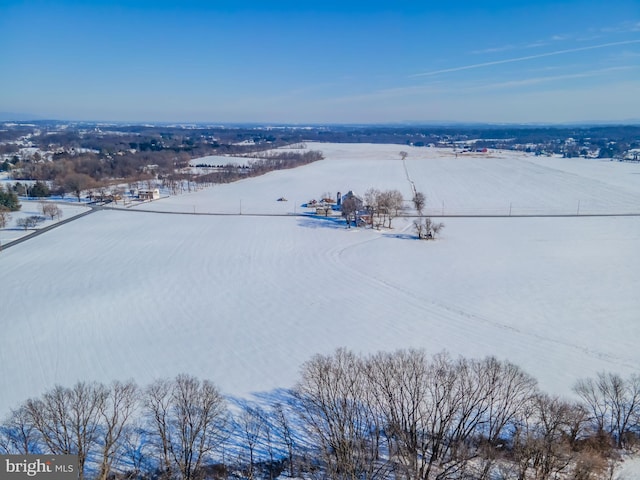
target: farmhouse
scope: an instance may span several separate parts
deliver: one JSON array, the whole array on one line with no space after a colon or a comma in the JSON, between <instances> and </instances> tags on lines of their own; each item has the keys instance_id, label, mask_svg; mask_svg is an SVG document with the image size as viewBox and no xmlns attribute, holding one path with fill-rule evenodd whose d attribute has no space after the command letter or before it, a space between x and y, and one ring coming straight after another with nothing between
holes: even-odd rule
<instances>
[{"instance_id":1,"label":"farmhouse","mask_svg":"<svg viewBox=\"0 0 640 480\"><path fill-rule=\"evenodd\" d=\"M364 203L363 199L350 190L348 193L339 198L342 215L346 218L348 226L350 226L352 221L356 226L360 226L370 224L371 220L370 213L364 209Z\"/></svg>"},{"instance_id":2,"label":"farmhouse","mask_svg":"<svg viewBox=\"0 0 640 480\"><path fill-rule=\"evenodd\" d=\"M340 204L344 204L345 200L353 199L355 203L355 209L358 210L362 210L364 205L364 203L361 197L357 196L352 190L349 190L346 194L341 197L341 199Z\"/></svg>"},{"instance_id":3,"label":"farmhouse","mask_svg":"<svg viewBox=\"0 0 640 480\"><path fill-rule=\"evenodd\" d=\"M157 189L140 189L138 192L138 198L141 200L153 200L158 199L160 198L160 194L159 189L155 188Z\"/></svg>"}]
</instances>

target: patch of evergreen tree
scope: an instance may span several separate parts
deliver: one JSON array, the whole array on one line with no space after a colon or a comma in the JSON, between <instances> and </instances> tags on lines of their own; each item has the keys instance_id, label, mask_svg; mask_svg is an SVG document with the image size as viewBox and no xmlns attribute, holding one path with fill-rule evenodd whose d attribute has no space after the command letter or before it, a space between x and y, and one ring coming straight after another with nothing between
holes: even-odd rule
<instances>
[{"instance_id":1,"label":"patch of evergreen tree","mask_svg":"<svg viewBox=\"0 0 640 480\"><path fill-rule=\"evenodd\" d=\"M49 187L43 182L37 181L28 189L28 195L31 197L49 197L51 194Z\"/></svg>"},{"instance_id":2,"label":"patch of evergreen tree","mask_svg":"<svg viewBox=\"0 0 640 480\"><path fill-rule=\"evenodd\" d=\"M21 207L18 197L15 193L9 190L6 190L0 186L0 205L6 208L10 211L18 211Z\"/></svg>"}]
</instances>

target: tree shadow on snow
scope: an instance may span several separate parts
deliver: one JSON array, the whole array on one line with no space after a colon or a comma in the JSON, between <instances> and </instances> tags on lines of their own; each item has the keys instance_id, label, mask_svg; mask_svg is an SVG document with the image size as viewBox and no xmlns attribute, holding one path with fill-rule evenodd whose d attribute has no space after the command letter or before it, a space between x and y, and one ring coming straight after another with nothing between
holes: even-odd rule
<instances>
[{"instance_id":1,"label":"tree shadow on snow","mask_svg":"<svg viewBox=\"0 0 640 480\"><path fill-rule=\"evenodd\" d=\"M410 240L414 241L418 240L417 236L415 235L404 233L383 233L382 235L385 237L389 238L393 238L405 240Z\"/></svg>"},{"instance_id":2,"label":"tree shadow on snow","mask_svg":"<svg viewBox=\"0 0 640 480\"><path fill-rule=\"evenodd\" d=\"M331 216L327 217L319 215L310 215L298 217L298 223L301 227L316 229L320 228L339 229L349 229L346 224L346 221L340 217ZM394 238L404 240L419 240L416 235L412 234L381 230L377 231L385 238ZM354 227L352 224L351 229L370 229L370 227Z\"/></svg>"},{"instance_id":3,"label":"tree shadow on snow","mask_svg":"<svg viewBox=\"0 0 640 480\"><path fill-rule=\"evenodd\" d=\"M316 229L319 228L342 229L347 229L346 221L340 217L327 217L319 215L307 215L309 216L298 217L298 224L303 227Z\"/></svg>"},{"instance_id":4,"label":"tree shadow on snow","mask_svg":"<svg viewBox=\"0 0 640 480\"><path fill-rule=\"evenodd\" d=\"M289 439L299 448L312 448L305 425L300 415L304 410L300 402L292 390L283 388L277 388L271 391L255 392L249 397L240 397L226 396L227 400L234 414L234 418L226 431L227 435L227 452L238 457L242 455L247 446L247 436L260 431L263 435L267 430L273 442L274 451L268 452L265 445L256 445L256 457L268 458L269 453L285 458L287 453L283 442L284 428L286 428Z\"/></svg>"}]
</instances>

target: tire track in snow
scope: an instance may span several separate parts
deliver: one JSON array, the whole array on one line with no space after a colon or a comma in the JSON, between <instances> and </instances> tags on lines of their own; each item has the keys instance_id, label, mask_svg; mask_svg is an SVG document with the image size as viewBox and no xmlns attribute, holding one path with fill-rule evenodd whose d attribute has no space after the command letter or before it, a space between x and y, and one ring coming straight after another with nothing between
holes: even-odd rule
<instances>
[{"instance_id":1,"label":"tire track in snow","mask_svg":"<svg viewBox=\"0 0 640 480\"><path fill-rule=\"evenodd\" d=\"M637 212L640 199L636 185L615 185L606 178L598 178L590 169L583 175L573 171L546 165L541 165L527 157L496 159L486 162L476 158L460 159L454 162L436 158L428 161L407 160L413 179L421 190L429 193L428 211L440 212L439 206L446 203L447 211L472 214L485 212L510 214L512 203L518 214L575 213L578 201L581 201L580 212L593 214L602 213L628 213Z\"/></svg>"},{"instance_id":2,"label":"tire track in snow","mask_svg":"<svg viewBox=\"0 0 640 480\"><path fill-rule=\"evenodd\" d=\"M383 290L385 295L404 305L408 303L431 315L443 326L446 322L459 322L462 317L468 325L475 325L479 322L485 325L514 334L518 337L532 339L534 345L545 342L567 348L592 358L623 367L635 369L637 365L630 359L582 346L578 344L538 333L526 331L517 327L491 319L481 314L467 311L461 308L436 299L418 295L408 289L388 280L373 276L358 269L358 264L351 265L344 257L348 254L349 250L360 247L367 243L385 239L385 234L355 244L333 249L333 261L343 263L344 269L349 272L353 282L368 283L379 295ZM467 336L469 332L465 325L461 325L457 328ZM448 328L452 327L452 323L446 323ZM407 231L409 226L402 230Z\"/></svg>"},{"instance_id":3,"label":"tire track in snow","mask_svg":"<svg viewBox=\"0 0 640 480\"><path fill-rule=\"evenodd\" d=\"M407 180L410 184L410 186L414 197L414 199L417 194L416 185L415 187L415 182L412 180L407 167L406 158L402 158L403 166Z\"/></svg>"},{"instance_id":4,"label":"tire track in snow","mask_svg":"<svg viewBox=\"0 0 640 480\"><path fill-rule=\"evenodd\" d=\"M446 325L449 330L455 330L460 337L465 336L468 330L467 326L459 324L459 316L452 312L439 308L435 302L427 301L391 283L372 276L359 270L345 261L344 256L350 249L359 248L368 243L374 242L385 238L385 234L380 234L372 238L367 238L355 243L336 246L327 251L326 259L331 263L331 268L338 272L345 289L352 285L359 285L358 292L364 292L364 301L374 306L387 305L402 305L403 317L394 316L385 320L385 324L393 330L413 330L420 325L414 322L429 322L435 319L442 325ZM409 226L402 230L407 231ZM380 323L375 325L380 328Z\"/></svg>"},{"instance_id":5,"label":"tire track in snow","mask_svg":"<svg viewBox=\"0 0 640 480\"><path fill-rule=\"evenodd\" d=\"M613 186L609 183L599 179L546 165L541 165L529 159L520 159L523 164L530 165L536 174L547 176L555 181L566 189L569 187L577 199L589 200L606 198L610 202L620 205L627 205L636 206L638 203L638 196L636 192L630 192L623 188ZM585 198L585 192L589 192L590 198ZM585 184L590 187L584 188Z\"/></svg>"}]
</instances>

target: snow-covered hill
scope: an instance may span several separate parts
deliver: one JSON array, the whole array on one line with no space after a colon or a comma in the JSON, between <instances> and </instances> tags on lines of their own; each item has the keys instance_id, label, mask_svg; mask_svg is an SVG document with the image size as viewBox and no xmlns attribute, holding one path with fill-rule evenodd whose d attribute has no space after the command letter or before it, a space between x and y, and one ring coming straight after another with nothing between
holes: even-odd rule
<instances>
[{"instance_id":1,"label":"snow-covered hill","mask_svg":"<svg viewBox=\"0 0 640 480\"><path fill-rule=\"evenodd\" d=\"M455 157L450 151L389 145L308 144L325 152L325 160L292 170L281 171L143 205L158 212L240 213L244 215L179 215L133 211L99 211L0 253L3 283L0 293L0 414L57 383L69 386L79 380L137 379L142 385L154 378L185 372L215 381L225 393L240 396L294 384L300 364L315 353L327 353L342 345L359 352L415 347L470 356L494 355L513 361L538 378L544 390L569 395L574 380L606 369L626 375L640 366L640 295L640 217L504 218L445 218L442 236L434 242L416 241L408 219L397 219L392 231L347 229L338 221L296 216L253 216L259 213L301 213L301 204L326 192L396 188L411 197L410 179L427 197L429 210L450 213L563 213L575 213L580 201L581 213L640 211L640 165L579 159L540 158L510 153ZM406 170L398 152L407 150Z\"/></svg>"}]
</instances>

